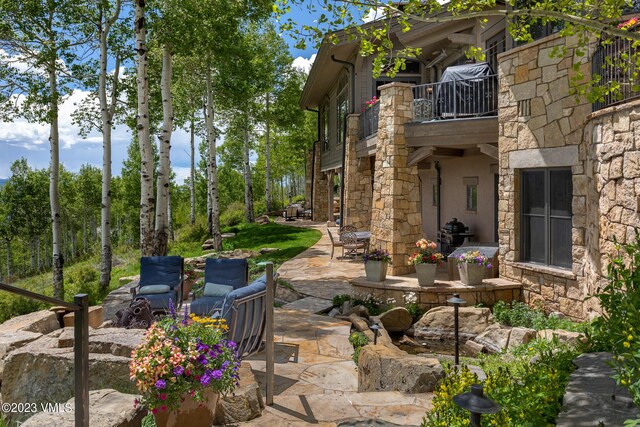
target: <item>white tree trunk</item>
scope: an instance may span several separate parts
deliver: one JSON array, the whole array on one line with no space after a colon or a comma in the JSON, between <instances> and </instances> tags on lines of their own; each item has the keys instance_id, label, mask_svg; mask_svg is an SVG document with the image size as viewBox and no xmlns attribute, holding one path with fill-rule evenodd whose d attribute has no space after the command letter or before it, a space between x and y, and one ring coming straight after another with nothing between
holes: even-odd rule
<instances>
[{"instance_id":1,"label":"white tree trunk","mask_svg":"<svg viewBox=\"0 0 640 427\"><path fill-rule=\"evenodd\" d=\"M150 139L149 118L149 108L148 79L147 72L148 64L146 40L145 5L145 0L136 0L135 20L137 63L137 104L138 110L137 121L138 139L141 157L141 190L140 213L140 248L142 257L153 255L154 249L153 239L154 235L154 219L155 201L153 191L154 156Z\"/></svg>"},{"instance_id":2,"label":"white tree trunk","mask_svg":"<svg viewBox=\"0 0 640 427\"><path fill-rule=\"evenodd\" d=\"M196 208L195 201L195 127L194 118L192 118L190 126L190 155L191 159L190 172L190 223L192 226L195 225L195 212Z\"/></svg>"},{"instance_id":3,"label":"white tree trunk","mask_svg":"<svg viewBox=\"0 0 640 427\"><path fill-rule=\"evenodd\" d=\"M214 249L218 251L222 250L222 240L220 226L220 215L217 172L216 149L216 138L214 124L213 91L211 77L211 70L207 67L206 76L206 108L205 121L207 138L208 154L207 164L209 172L208 191L208 195L210 203L210 208L208 214L211 227L211 236L213 241Z\"/></svg>"},{"instance_id":4,"label":"white tree trunk","mask_svg":"<svg viewBox=\"0 0 640 427\"><path fill-rule=\"evenodd\" d=\"M271 212L272 208L271 203L272 198L271 193L271 169L270 146L270 118L269 113L270 99L270 95L268 92L266 95L266 117L265 148L265 190L266 208L267 212Z\"/></svg>"},{"instance_id":5,"label":"white tree trunk","mask_svg":"<svg viewBox=\"0 0 640 427\"><path fill-rule=\"evenodd\" d=\"M248 112L245 112L244 131L244 138L243 163L244 167L243 169L245 184L245 218L247 223L253 223L254 221L253 195L251 174L250 159L249 130L248 132L249 121Z\"/></svg>"},{"instance_id":6,"label":"white tree trunk","mask_svg":"<svg viewBox=\"0 0 640 427\"><path fill-rule=\"evenodd\" d=\"M173 125L173 110L171 89L172 71L172 55L169 47L164 45L162 59L161 91L163 111L163 125L159 141L160 145L159 152L159 167L157 179L156 216L155 222L154 245L154 255L164 256L168 253L169 221L168 217L170 180L170 147Z\"/></svg>"},{"instance_id":7,"label":"white tree trunk","mask_svg":"<svg viewBox=\"0 0 640 427\"><path fill-rule=\"evenodd\" d=\"M59 179L59 138L58 115L58 100L56 66L57 58L54 58L49 65L50 115L50 186L49 191L50 199L52 230L52 247L53 269L53 296L62 299L64 296L64 278L63 274L64 258L62 252L61 225L59 195L58 183ZM52 40L52 44L56 42Z\"/></svg>"}]
</instances>

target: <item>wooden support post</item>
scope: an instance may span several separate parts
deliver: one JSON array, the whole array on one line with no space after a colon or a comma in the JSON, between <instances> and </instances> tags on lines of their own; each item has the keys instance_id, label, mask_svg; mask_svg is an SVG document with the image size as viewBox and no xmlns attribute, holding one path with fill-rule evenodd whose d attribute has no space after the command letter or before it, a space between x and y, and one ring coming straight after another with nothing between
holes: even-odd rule
<instances>
[{"instance_id":1,"label":"wooden support post","mask_svg":"<svg viewBox=\"0 0 640 427\"><path fill-rule=\"evenodd\" d=\"M274 308L275 286L274 275L272 262L268 262L266 265L266 276L267 280L266 285L266 334L265 339L266 343L266 405L273 405L273 399L275 382L274 373Z\"/></svg>"},{"instance_id":2,"label":"wooden support post","mask_svg":"<svg viewBox=\"0 0 640 427\"><path fill-rule=\"evenodd\" d=\"M89 427L89 348L88 311L89 303L87 294L76 294L73 302L81 308L74 313L74 363L75 385L75 423L76 427Z\"/></svg>"}]
</instances>

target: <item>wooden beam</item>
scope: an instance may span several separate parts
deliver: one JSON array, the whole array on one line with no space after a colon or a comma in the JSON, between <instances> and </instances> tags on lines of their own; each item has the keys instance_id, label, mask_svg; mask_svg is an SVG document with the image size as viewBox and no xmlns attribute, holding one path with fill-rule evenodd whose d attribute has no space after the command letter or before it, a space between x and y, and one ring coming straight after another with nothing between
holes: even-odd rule
<instances>
[{"instance_id":1,"label":"wooden beam","mask_svg":"<svg viewBox=\"0 0 640 427\"><path fill-rule=\"evenodd\" d=\"M434 148L432 147L423 147L409 154L407 164L407 166L413 166L417 164L422 160L432 155Z\"/></svg>"},{"instance_id":2,"label":"wooden beam","mask_svg":"<svg viewBox=\"0 0 640 427\"><path fill-rule=\"evenodd\" d=\"M482 153L495 159L498 159L499 157L498 147L490 144L477 144L478 147Z\"/></svg>"},{"instance_id":3,"label":"wooden beam","mask_svg":"<svg viewBox=\"0 0 640 427\"><path fill-rule=\"evenodd\" d=\"M453 43L455 44L474 45L476 41L476 37L475 34L468 34L454 33L448 35L448 39Z\"/></svg>"},{"instance_id":4,"label":"wooden beam","mask_svg":"<svg viewBox=\"0 0 640 427\"><path fill-rule=\"evenodd\" d=\"M448 148L439 147L435 147L434 151L433 152L433 156L454 157L462 157L464 154L464 149Z\"/></svg>"}]
</instances>

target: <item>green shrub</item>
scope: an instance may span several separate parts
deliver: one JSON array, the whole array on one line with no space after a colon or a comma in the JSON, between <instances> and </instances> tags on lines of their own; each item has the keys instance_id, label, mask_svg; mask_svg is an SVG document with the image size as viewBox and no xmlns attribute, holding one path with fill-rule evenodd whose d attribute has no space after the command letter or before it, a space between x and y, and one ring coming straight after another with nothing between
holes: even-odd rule
<instances>
[{"instance_id":1,"label":"green shrub","mask_svg":"<svg viewBox=\"0 0 640 427\"><path fill-rule=\"evenodd\" d=\"M615 372L614 380L618 383L629 388L636 405L640 405L640 335L640 270L640 237L637 229L635 242L618 246L619 253L608 266L608 284L596 296L604 312L602 316L595 320L592 325L592 334L588 337L591 348L598 351L611 351L616 355L613 359Z\"/></svg>"},{"instance_id":2,"label":"green shrub","mask_svg":"<svg viewBox=\"0 0 640 427\"><path fill-rule=\"evenodd\" d=\"M514 301L509 304L499 300L493 307L493 315L496 320L502 324L515 327L524 327L537 330L548 329L561 329L584 333L588 325L584 323L571 322L571 320L552 317L548 317L542 310L532 308L523 302Z\"/></svg>"},{"instance_id":3,"label":"green shrub","mask_svg":"<svg viewBox=\"0 0 640 427\"><path fill-rule=\"evenodd\" d=\"M65 299L71 302L76 294L87 294L88 296L90 305L95 305L102 300L104 296L99 285L99 273L97 269L85 265L69 270L67 283L65 287Z\"/></svg>"},{"instance_id":4,"label":"green shrub","mask_svg":"<svg viewBox=\"0 0 640 427\"><path fill-rule=\"evenodd\" d=\"M30 313L36 311L46 309L48 306L38 301L12 294L5 294L0 302L0 324L13 317Z\"/></svg>"},{"instance_id":5,"label":"green shrub","mask_svg":"<svg viewBox=\"0 0 640 427\"><path fill-rule=\"evenodd\" d=\"M254 203L254 213L256 217L260 215L262 215L266 213L266 202L263 198L259 200L255 200Z\"/></svg>"},{"instance_id":6,"label":"green shrub","mask_svg":"<svg viewBox=\"0 0 640 427\"><path fill-rule=\"evenodd\" d=\"M483 416L483 425L504 427L537 426L555 425L554 420L561 408L562 397L570 374L574 368L572 361L578 352L557 340L550 342L538 340L514 349L509 358L498 355L490 356L483 360L481 365L487 377L483 384L486 395L501 405L501 411L496 414ZM470 391L470 385L480 383L476 375L463 365L459 368L445 364L445 375L434 392L433 407L423 420L422 427L460 427L469 425L469 413L455 405L452 399L455 395Z\"/></svg>"},{"instance_id":7,"label":"green shrub","mask_svg":"<svg viewBox=\"0 0 640 427\"><path fill-rule=\"evenodd\" d=\"M345 303L343 302L349 301L352 299L351 295L347 294L341 294L339 295L335 295L332 300L332 303L334 307L336 307L340 308Z\"/></svg>"},{"instance_id":8,"label":"green shrub","mask_svg":"<svg viewBox=\"0 0 640 427\"><path fill-rule=\"evenodd\" d=\"M245 208L243 203L237 202L232 202L220 216L220 222L222 227L230 227L238 225L244 222L245 218Z\"/></svg>"},{"instance_id":9,"label":"green shrub","mask_svg":"<svg viewBox=\"0 0 640 427\"><path fill-rule=\"evenodd\" d=\"M352 344L354 348L354 353L352 358L357 367L358 364L360 351L362 347L368 344L369 340L367 336L362 332L355 332L350 335L349 340L350 344Z\"/></svg>"},{"instance_id":10,"label":"green shrub","mask_svg":"<svg viewBox=\"0 0 640 427\"><path fill-rule=\"evenodd\" d=\"M366 307L370 316L376 316L382 313L383 302L379 300L372 294L368 294L366 295L356 295L351 298L353 308L354 306L362 305Z\"/></svg>"},{"instance_id":11,"label":"green shrub","mask_svg":"<svg viewBox=\"0 0 640 427\"><path fill-rule=\"evenodd\" d=\"M97 270L88 266L81 266L71 270L68 274L68 283L75 283L79 284L92 282L99 280L99 274Z\"/></svg>"},{"instance_id":12,"label":"green shrub","mask_svg":"<svg viewBox=\"0 0 640 427\"><path fill-rule=\"evenodd\" d=\"M291 203L304 203L305 201L305 195L296 195L298 196L294 196L291 200Z\"/></svg>"}]
</instances>

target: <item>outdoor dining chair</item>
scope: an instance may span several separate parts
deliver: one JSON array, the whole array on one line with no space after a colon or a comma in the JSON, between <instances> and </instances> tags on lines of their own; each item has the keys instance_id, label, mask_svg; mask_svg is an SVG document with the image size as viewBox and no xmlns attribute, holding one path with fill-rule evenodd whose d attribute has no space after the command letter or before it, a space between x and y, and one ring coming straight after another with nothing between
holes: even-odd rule
<instances>
[{"instance_id":1,"label":"outdoor dining chair","mask_svg":"<svg viewBox=\"0 0 640 427\"><path fill-rule=\"evenodd\" d=\"M334 255L334 251L335 247L341 247L343 246L343 242L341 241L336 241L333 236L329 228L327 228L327 231L332 245L331 254L331 259L332 259Z\"/></svg>"},{"instance_id":2,"label":"outdoor dining chair","mask_svg":"<svg viewBox=\"0 0 640 427\"><path fill-rule=\"evenodd\" d=\"M340 239L342 242L342 234L346 232L356 232L357 230L358 229L354 226L352 225L345 225L340 228Z\"/></svg>"},{"instance_id":3,"label":"outdoor dining chair","mask_svg":"<svg viewBox=\"0 0 640 427\"><path fill-rule=\"evenodd\" d=\"M363 250L360 254L364 253L367 244L364 242L359 240L354 232L345 232L341 234L343 246L342 247L342 260L345 256L345 253L355 258L359 254L359 250Z\"/></svg>"}]
</instances>

